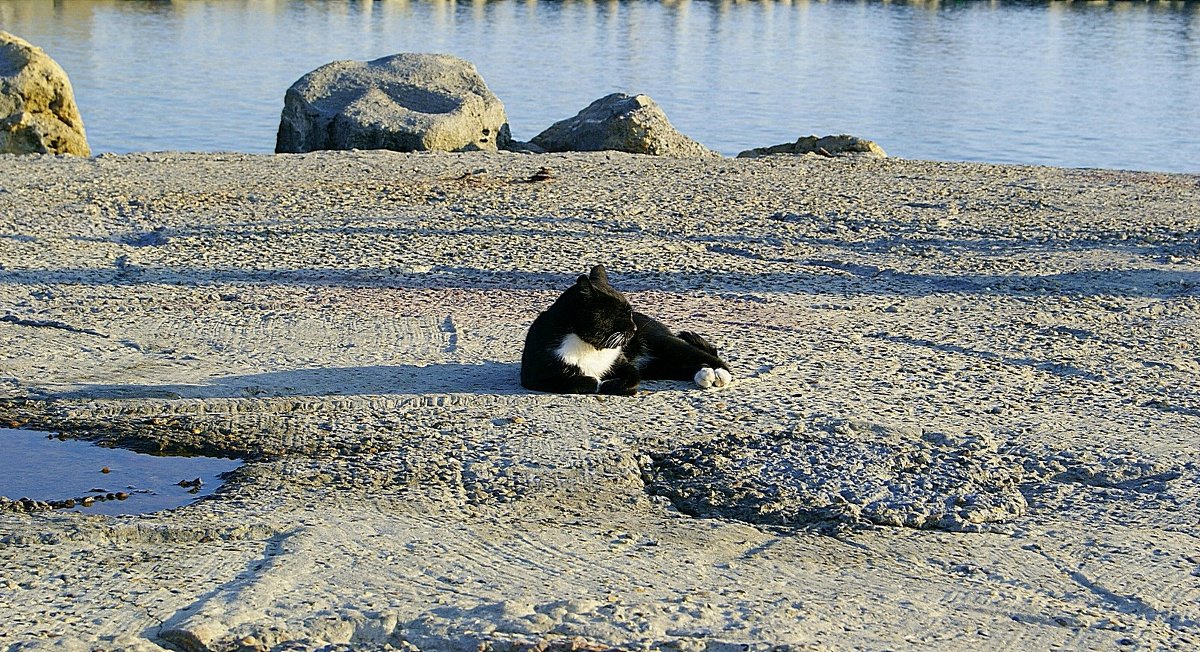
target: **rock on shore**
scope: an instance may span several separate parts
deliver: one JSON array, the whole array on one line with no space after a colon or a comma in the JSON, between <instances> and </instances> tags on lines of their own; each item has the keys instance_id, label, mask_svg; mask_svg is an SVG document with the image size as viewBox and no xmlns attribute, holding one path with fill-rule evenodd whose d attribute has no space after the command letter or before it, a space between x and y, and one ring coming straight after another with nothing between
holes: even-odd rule
<instances>
[{"instance_id":1,"label":"rock on shore","mask_svg":"<svg viewBox=\"0 0 1200 652\"><path fill-rule=\"evenodd\" d=\"M831 156L847 154L861 154L876 157L886 157L886 152L875 142L853 136L843 134L820 137L814 136L803 136L793 143L785 143L773 146L749 149L738 153L737 158L755 158L775 154L806 154L810 153Z\"/></svg>"},{"instance_id":2,"label":"rock on shore","mask_svg":"<svg viewBox=\"0 0 1200 652\"><path fill-rule=\"evenodd\" d=\"M165 513L118 517L65 513L31 502L0 514L0 650L647 650L663 652L751 650L1191 649L1200 646L1200 590L1195 530L1200 518L1200 356L1200 176L846 157L666 158L607 152L542 155L360 151L278 156L154 153L96 157L0 157L0 427L18 425L143 450L247 457L212 498ZM719 391L654 381L635 397L562 396L527 392L518 383L522 340L532 318L593 263L602 263L636 308L712 341L730 361L736 381Z\"/></svg>"},{"instance_id":3,"label":"rock on shore","mask_svg":"<svg viewBox=\"0 0 1200 652\"><path fill-rule=\"evenodd\" d=\"M86 156L90 154L83 123L75 101L72 87L65 71L41 49L11 34L0 30L0 153L47 153Z\"/></svg>"},{"instance_id":4,"label":"rock on shore","mask_svg":"<svg viewBox=\"0 0 1200 652\"><path fill-rule=\"evenodd\" d=\"M498 150L511 140L503 103L493 94L470 62L449 55L402 53L367 62L338 61L323 66L303 76L287 90L277 138L276 153L295 153L319 150L384 149L406 152L424 151Z\"/></svg>"},{"instance_id":5,"label":"rock on shore","mask_svg":"<svg viewBox=\"0 0 1200 652\"><path fill-rule=\"evenodd\" d=\"M532 139L531 144L549 152L612 150L631 153L683 158L711 158L720 156L679 132L671 125L661 107L648 96L639 94L631 96L623 93L614 93L594 101L574 116L551 125Z\"/></svg>"}]
</instances>

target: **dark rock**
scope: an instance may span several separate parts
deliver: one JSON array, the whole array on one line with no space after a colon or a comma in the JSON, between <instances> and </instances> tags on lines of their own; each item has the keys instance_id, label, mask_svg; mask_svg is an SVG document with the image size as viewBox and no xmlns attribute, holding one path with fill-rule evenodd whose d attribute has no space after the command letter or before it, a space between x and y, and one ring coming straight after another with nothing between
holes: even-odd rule
<instances>
[{"instance_id":1,"label":"dark rock","mask_svg":"<svg viewBox=\"0 0 1200 652\"><path fill-rule=\"evenodd\" d=\"M864 154L869 156L882 158L887 156L885 151L874 142L844 134L821 137L813 136L800 137L795 143L788 143L767 147L750 149L739 153L737 158L753 158L775 154L800 154L813 153L826 156L834 156L848 154Z\"/></svg>"}]
</instances>

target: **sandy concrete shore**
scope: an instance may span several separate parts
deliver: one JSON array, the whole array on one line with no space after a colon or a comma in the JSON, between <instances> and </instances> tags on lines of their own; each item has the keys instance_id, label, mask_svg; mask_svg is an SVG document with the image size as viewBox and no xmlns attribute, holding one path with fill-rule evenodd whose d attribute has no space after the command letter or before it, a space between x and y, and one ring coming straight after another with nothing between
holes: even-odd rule
<instances>
[{"instance_id":1,"label":"sandy concrete shore","mask_svg":"<svg viewBox=\"0 0 1200 652\"><path fill-rule=\"evenodd\" d=\"M610 154L549 155L348 152L287 156L155 154L80 158L0 158L0 421L145 449L244 456L250 459L213 498L169 512L119 518L62 512L0 513L0 649L255 650L497 650L1190 649L1200 645L1200 393L1200 178L1187 175L796 156L699 162ZM633 398L530 394L516 382L522 335L534 316L580 273L600 261L638 309L709 337L735 368L736 383L717 391L658 381ZM552 180L528 181L544 165Z\"/></svg>"}]
</instances>

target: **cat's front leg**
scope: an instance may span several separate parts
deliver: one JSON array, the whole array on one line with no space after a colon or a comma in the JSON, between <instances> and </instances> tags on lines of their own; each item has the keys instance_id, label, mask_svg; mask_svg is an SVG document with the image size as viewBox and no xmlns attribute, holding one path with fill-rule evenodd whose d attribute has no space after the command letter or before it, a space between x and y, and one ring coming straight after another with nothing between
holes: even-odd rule
<instances>
[{"instance_id":1,"label":"cat's front leg","mask_svg":"<svg viewBox=\"0 0 1200 652\"><path fill-rule=\"evenodd\" d=\"M613 395L632 395L636 394L640 379L640 374L636 366L627 360L622 359L607 373L597 389L597 393Z\"/></svg>"}]
</instances>

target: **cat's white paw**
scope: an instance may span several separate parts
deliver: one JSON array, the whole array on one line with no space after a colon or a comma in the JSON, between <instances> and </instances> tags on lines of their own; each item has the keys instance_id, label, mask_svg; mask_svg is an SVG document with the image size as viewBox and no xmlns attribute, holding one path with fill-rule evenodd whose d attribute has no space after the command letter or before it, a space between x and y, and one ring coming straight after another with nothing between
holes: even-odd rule
<instances>
[{"instance_id":1,"label":"cat's white paw","mask_svg":"<svg viewBox=\"0 0 1200 652\"><path fill-rule=\"evenodd\" d=\"M703 367L695 374L694 379L695 383L701 388L720 387L726 386L732 382L732 376L729 371L721 368L714 369L707 367Z\"/></svg>"},{"instance_id":2,"label":"cat's white paw","mask_svg":"<svg viewBox=\"0 0 1200 652\"><path fill-rule=\"evenodd\" d=\"M716 378L713 384L717 387L722 387L731 384L733 380L732 375L728 370L721 368L717 368L715 371Z\"/></svg>"}]
</instances>

